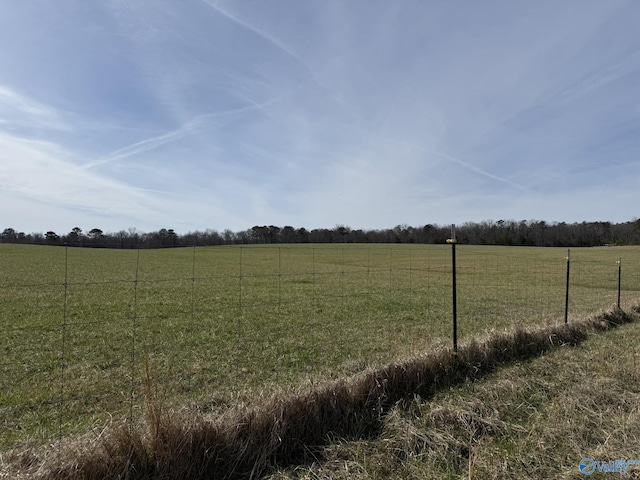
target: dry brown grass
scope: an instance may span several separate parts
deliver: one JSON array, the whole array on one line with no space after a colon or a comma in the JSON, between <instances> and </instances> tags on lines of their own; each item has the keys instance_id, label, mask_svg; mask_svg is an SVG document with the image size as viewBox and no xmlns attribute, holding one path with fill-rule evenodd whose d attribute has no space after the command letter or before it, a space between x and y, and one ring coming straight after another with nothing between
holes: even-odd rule
<instances>
[{"instance_id":1,"label":"dry brown grass","mask_svg":"<svg viewBox=\"0 0 640 480\"><path fill-rule=\"evenodd\" d=\"M413 401L396 404L385 418L382 432L378 436L351 442L334 442L323 450L322 460L307 465L280 469L268 478L273 480L314 479L455 479L574 479L585 478L578 470L579 459L587 457L599 460L637 459L640 442L640 374L637 369L640 349L637 345L640 325L636 323L603 335L594 335L574 348L559 348L531 359L511 362L481 381L465 382L439 392L429 399L415 397ZM595 317L599 330L610 321L617 323L616 315ZM639 467L633 467L624 478L640 478ZM596 473L592 478L604 478L610 475Z\"/></svg>"},{"instance_id":2,"label":"dry brown grass","mask_svg":"<svg viewBox=\"0 0 640 480\"><path fill-rule=\"evenodd\" d=\"M252 402L218 411L215 415L198 412L191 409L171 413L163 410L148 365L145 371L145 392L148 402L147 424L139 425L132 422L114 425L97 435L66 441L43 452L14 452L5 459L4 473L16 477L47 479L142 479L146 478L221 479L257 478L282 467L313 462L326 453L323 449L334 439L353 440L374 438L395 419L401 429L417 430L397 415L398 404L406 409L416 408L416 398L425 399L446 388L476 379L507 363L534 357L557 346L578 344L594 332L606 330L634 319L640 310L636 305L629 313L617 309L601 313L583 321L534 329L492 333L461 346L456 357L447 349L395 362L378 369L368 370L351 378L326 383L287 393L256 399ZM505 430L505 423L496 416L486 404L469 401L465 407L453 410L435 408L428 419L440 434L427 437L417 431L392 445L400 462L428 445L458 445L459 454L471 477L477 468L475 453L470 450L474 438ZM470 442L459 442L455 429L461 429L472 438Z\"/></svg>"}]
</instances>

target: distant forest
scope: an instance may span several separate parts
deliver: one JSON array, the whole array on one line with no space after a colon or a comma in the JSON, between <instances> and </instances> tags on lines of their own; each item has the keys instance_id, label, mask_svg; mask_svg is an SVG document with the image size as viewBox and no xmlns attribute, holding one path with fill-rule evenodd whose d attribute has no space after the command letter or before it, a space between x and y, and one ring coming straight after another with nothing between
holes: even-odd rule
<instances>
[{"instance_id":1,"label":"distant forest","mask_svg":"<svg viewBox=\"0 0 640 480\"><path fill-rule=\"evenodd\" d=\"M354 229L340 224L335 227L309 230L290 226L255 226L247 230L236 232L229 230L219 231L210 229L179 234L172 228L145 233L133 228L116 232L105 232L97 227L86 232L77 226L69 232L61 234L51 231L27 234L5 227L0 236L0 243L11 243L113 248L156 248L245 244L318 243L411 243L434 244L446 243L451 234L451 225L426 224L418 227L399 225L393 228L368 230ZM607 245L640 245L640 219L622 223L600 222L564 223L539 221L488 220L477 223L469 222L456 226L456 239L462 244L528 246L580 247Z\"/></svg>"}]
</instances>

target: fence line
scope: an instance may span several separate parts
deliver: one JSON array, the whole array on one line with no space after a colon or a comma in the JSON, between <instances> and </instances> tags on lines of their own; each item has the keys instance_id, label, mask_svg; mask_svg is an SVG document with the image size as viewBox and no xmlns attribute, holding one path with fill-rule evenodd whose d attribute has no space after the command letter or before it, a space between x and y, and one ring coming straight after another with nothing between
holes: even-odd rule
<instances>
[{"instance_id":1,"label":"fence line","mask_svg":"<svg viewBox=\"0 0 640 480\"><path fill-rule=\"evenodd\" d=\"M3 355L0 395L0 420L6 427L0 438L2 450L23 444L46 442L102 425L115 415L134 421L142 413L142 361L148 354L155 378L170 407L192 402L210 408L232 401L247 390L263 391L329 376L353 374L368 362L377 363L451 341L451 258L445 245L226 246L133 251L2 245L0 249L0 332ZM458 336L463 340L493 328L508 328L516 324L540 324L563 322L565 261L563 249L475 247L458 244ZM568 320L632 299L640 289L640 248L572 250Z\"/></svg>"}]
</instances>

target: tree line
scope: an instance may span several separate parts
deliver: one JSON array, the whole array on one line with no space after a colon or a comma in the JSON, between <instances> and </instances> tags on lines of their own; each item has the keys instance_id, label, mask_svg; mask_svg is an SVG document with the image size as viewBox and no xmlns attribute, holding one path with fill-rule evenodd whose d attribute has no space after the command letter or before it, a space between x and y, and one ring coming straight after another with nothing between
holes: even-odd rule
<instances>
[{"instance_id":1,"label":"tree line","mask_svg":"<svg viewBox=\"0 0 640 480\"><path fill-rule=\"evenodd\" d=\"M230 230L219 231L210 229L179 234L173 229L164 228L153 232L141 232L134 228L113 232L106 232L96 227L85 232L79 227L73 228L69 233L59 234L51 230L44 233L29 233L19 232L12 228L5 228L0 235L0 243L14 243L112 248L156 248L245 244L320 243L413 243L434 244L445 243L451 235L451 227L447 225L427 224L416 227L401 224L389 229L355 229L341 224L333 228L312 229L258 225L244 231L234 232ZM480 222L469 222L456 226L456 237L459 243L481 245L580 247L606 245L640 245L640 219L621 223L603 222L591 222L573 223L539 221L488 220Z\"/></svg>"}]
</instances>

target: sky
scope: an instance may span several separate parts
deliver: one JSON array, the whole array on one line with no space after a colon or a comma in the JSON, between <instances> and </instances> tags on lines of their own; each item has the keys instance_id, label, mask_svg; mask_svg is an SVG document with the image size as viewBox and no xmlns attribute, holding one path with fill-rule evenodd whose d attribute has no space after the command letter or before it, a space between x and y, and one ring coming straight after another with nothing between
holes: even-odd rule
<instances>
[{"instance_id":1,"label":"sky","mask_svg":"<svg viewBox=\"0 0 640 480\"><path fill-rule=\"evenodd\" d=\"M627 222L640 215L640 2L633 0L446 1L414 0L107 0L97 1L3 0L0 18L0 216L0 230L68 232L75 227L113 232L134 228L147 232L170 227L181 233L208 229L240 231L259 225L330 228L340 225L369 229L500 220L591 221Z\"/></svg>"}]
</instances>

